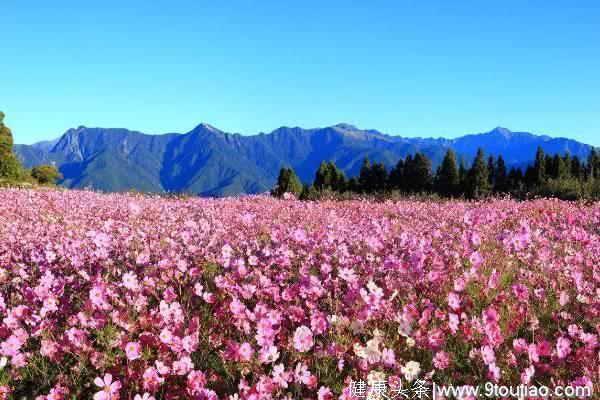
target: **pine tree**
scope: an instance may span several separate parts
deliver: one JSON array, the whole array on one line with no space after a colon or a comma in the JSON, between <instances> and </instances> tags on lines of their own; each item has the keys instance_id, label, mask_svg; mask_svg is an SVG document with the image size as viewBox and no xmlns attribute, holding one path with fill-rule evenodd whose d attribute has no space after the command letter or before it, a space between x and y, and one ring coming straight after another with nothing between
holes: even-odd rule
<instances>
[{"instance_id":1,"label":"pine tree","mask_svg":"<svg viewBox=\"0 0 600 400\"><path fill-rule=\"evenodd\" d=\"M551 154L545 154L545 178L550 179L554 179L558 176L557 167Z\"/></svg>"},{"instance_id":2,"label":"pine tree","mask_svg":"<svg viewBox=\"0 0 600 400\"><path fill-rule=\"evenodd\" d=\"M455 153L452 149L448 149L438 171L436 178L436 191L443 196L450 197L458 195L459 183L459 170L457 165Z\"/></svg>"},{"instance_id":3,"label":"pine tree","mask_svg":"<svg viewBox=\"0 0 600 400\"><path fill-rule=\"evenodd\" d=\"M571 167L572 169L571 159L570 155L568 151L566 151L562 159L561 169L559 175L560 178L565 178L567 179L571 177Z\"/></svg>"},{"instance_id":4,"label":"pine tree","mask_svg":"<svg viewBox=\"0 0 600 400\"><path fill-rule=\"evenodd\" d=\"M556 179L563 178L567 178L569 174L568 173L568 172L570 168L570 161L568 167L568 169L563 158L557 153L553 157L552 161L553 165L553 171L552 178Z\"/></svg>"},{"instance_id":5,"label":"pine tree","mask_svg":"<svg viewBox=\"0 0 600 400\"><path fill-rule=\"evenodd\" d=\"M497 169L495 157L491 154L488 158L487 168L488 170L488 180L490 187L490 191L491 189L492 191L496 184L496 181Z\"/></svg>"},{"instance_id":6,"label":"pine tree","mask_svg":"<svg viewBox=\"0 0 600 400\"><path fill-rule=\"evenodd\" d=\"M330 185L329 177L327 165L324 161L321 161L319 168L316 172L314 182L313 184L317 190L322 190Z\"/></svg>"},{"instance_id":7,"label":"pine tree","mask_svg":"<svg viewBox=\"0 0 600 400\"><path fill-rule=\"evenodd\" d=\"M540 147L538 147L535 158L534 168L535 176L534 183L539 184L545 181L546 177L546 160L543 149Z\"/></svg>"},{"instance_id":8,"label":"pine tree","mask_svg":"<svg viewBox=\"0 0 600 400\"><path fill-rule=\"evenodd\" d=\"M401 190L407 193L411 193L415 191L416 182L415 177L416 174L415 169L415 165L413 157L410 153L405 159L403 164L404 164L401 177L401 187L400 185Z\"/></svg>"},{"instance_id":9,"label":"pine tree","mask_svg":"<svg viewBox=\"0 0 600 400\"><path fill-rule=\"evenodd\" d=\"M299 198L301 200L318 200L319 198L319 193L312 183L309 187L307 184L304 184L300 195Z\"/></svg>"},{"instance_id":10,"label":"pine tree","mask_svg":"<svg viewBox=\"0 0 600 400\"><path fill-rule=\"evenodd\" d=\"M506 192L508 190L507 171L505 163L503 157L500 155L497 160L496 165L496 175L495 190L501 193Z\"/></svg>"},{"instance_id":11,"label":"pine tree","mask_svg":"<svg viewBox=\"0 0 600 400\"><path fill-rule=\"evenodd\" d=\"M529 165L528 165L525 170L523 178L524 183L527 188L531 189L544 183L540 183L537 181L539 177L536 171L535 166Z\"/></svg>"},{"instance_id":12,"label":"pine tree","mask_svg":"<svg viewBox=\"0 0 600 400\"><path fill-rule=\"evenodd\" d=\"M508 181L507 189L511 191L513 191L518 188L520 187L520 186L523 182L523 173L521 169L516 167L512 167L509 172L507 177Z\"/></svg>"},{"instance_id":13,"label":"pine tree","mask_svg":"<svg viewBox=\"0 0 600 400\"><path fill-rule=\"evenodd\" d=\"M359 181L357 177L353 177L349 179L347 183L347 190L354 193L360 193L361 191L360 185Z\"/></svg>"},{"instance_id":14,"label":"pine tree","mask_svg":"<svg viewBox=\"0 0 600 400\"><path fill-rule=\"evenodd\" d=\"M388 186L390 189L401 190L403 186L403 181L402 183L403 178L404 162L402 159L399 159L396 165L390 172L388 179Z\"/></svg>"},{"instance_id":15,"label":"pine tree","mask_svg":"<svg viewBox=\"0 0 600 400\"><path fill-rule=\"evenodd\" d=\"M468 174L468 197L477 199L482 198L488 195L490 191L488 172L487 166L485 160L485 156L482 148L479 148L476 157Z\"/></svg>"},{"instance_id":16,"label":"pine tree","mask_svg":"<svg viewBox=\"0 0 600 400\"><path fill-rule=\"evenodd\" d=\"M412 179L414 186L414 191L419 193L422 192L426 192L431 190L432 183L431 164L431 160L425 155L417 152L413 159L413 168L411 172L414 173L414 178Z\"/></svg>"},{"instance_id":17,"label":"pine tree","mask_svg":"<svg viewBox=\"0 0 600 400\"><path fill-rule=\"evenodd\" d=\"M301 193L303 188L301 183L299 179L295 173L292 168L281 168L279 174L276 187L272 191L272 195L279 197L286 193L291 193L297 195Z\"/></svg>"},{"instance_id":18,"label":"pine tree","mask_svg":"<svg viewBox=\"0 0 600 400\"><path fill-rule=\"evenodd\" d=\"M571 175L577 180L582 180L584 176L584 169L580 160L578 156L574 156L571 160Z\"/></svg>"},{"instance_id":19,"label":"pine tree","mask_svg":"<svg viewBox=\"0 0 600 400\"><path fill-rule=\"evenodd\" d=\"M586 173L588 177L592 179L596 179L600 178L599 173L600 175L600 158L595 148L592 148L588 155L586 167Z\"/></svg>"},{"instance_id":20,"label":"pine tree","mask_svg":"<svg viewBox=\"0 0 600 400\"><path fill-rule=\"evenodd\" d=\"M372 193L371 180L371 164L369 160L368 156L365 156L361 168L359 178L359 182L361 189L364 193Z\"/></svg>"},{"instance_id":21,"label":"pine tree","mask_svg":"<svg viewBox=\"0 0 600 400\"><path fill-rule=\"evenodd\" d=\"M465 161L463 157L461 157L459 169L459 195L464 195L467 193L467 189L468 183L467 185L468 172Z\"/></svg>"},{"instance_id":22,"label":"pine tree","mask_svg":"<svg viewBox=\"0 0 600 400\"><path fill-rule=\"evenodd\" d=\"M387 171L384 164L376 162L372 164L370 174L370 188L372 192L382 192L386 190L387 176Z\"/></svg>"},{"instance_id":23,"label":"pine tree","mask_svg":"<svg viewBox=\"0 0 600 400\"><path fill-rule=\"evenodd\" d=\"M330 189L337 192L342 193L346 190L346 178L344 173L336 166L334 162L330 161L326 167L326 174L327 176L326 181L328 181L328 185Z\"/></svg>"},{"instance_id":24,"label":"pine tree","mask_svg":"<svg viewBox=\"0 0 600 400\"><path fill-rule=\"evenodd\" d=\"M13 145L14 145L12 133L8 127L4 125L4 113L0 112L0 178L17 179L21 178L23 171L19 161L13 152Z\"/></svg>"},{"instance_id":25,"label":"pine tree","mask_svg":"<svg viewBox=\"0 0 600 400\"><path fill-rule=\"evenodd\" d=\"M557 154L558 158L560 161L558 175L559 178L567 179L571 177L571 156L568 151L566 151L564 156L560 157L561 156Z\"/></svg>"}]
</instances>

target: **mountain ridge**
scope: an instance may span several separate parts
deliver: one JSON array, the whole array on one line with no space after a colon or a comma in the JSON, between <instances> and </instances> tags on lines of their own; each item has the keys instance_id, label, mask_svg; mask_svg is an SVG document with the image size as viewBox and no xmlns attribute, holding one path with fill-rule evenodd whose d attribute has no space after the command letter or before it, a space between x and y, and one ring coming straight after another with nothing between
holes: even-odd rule
<instances>
[{"instance_id":1,"label":"mountain ridge","mask_svg":"<svg viewBox=\"0 0 600 400\"><path fill-rule=\"evenodd\" d=\"M320 161L333 160L349 177L358 174L364 156L385 164L389 169L401 158L419 151L431 158L434 168L439 164L448 148L452 148L470 164L479 146L483 148L486 154L503 155L507 165L525 165L532 160L539 145L548 153L565 153L584 159L592 146L567 138L556 138L524 132L514 132L502 127L497 127L488 132L466 135L452 139L442 138L409 138L391 135L372 129L360 129L350 124L342 123L322 128L280 127L270 132L247 136L223 131L203 121L187 133L167 133L151 135L122 128L92 128L84 126L69 129L58 138L29 145L15 145L15 152L27 168L44 163L55 163L65 177L59 184L73 188L89 187L106 191L136 190L154 192L178 192L209 196L219 196L265 192L273 186L280 168L285 165L293 167L302 181L310 182Z\"/></svg>"}]
</instances>

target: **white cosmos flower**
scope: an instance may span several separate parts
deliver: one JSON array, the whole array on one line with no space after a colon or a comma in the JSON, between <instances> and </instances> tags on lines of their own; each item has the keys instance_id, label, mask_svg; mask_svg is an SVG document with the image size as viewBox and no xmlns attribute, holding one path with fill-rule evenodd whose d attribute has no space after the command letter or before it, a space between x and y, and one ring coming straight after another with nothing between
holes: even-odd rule
<instances>
[{"instance_id":1,"label":"white cosmos flower","mask_svg":"<svg viewBox=\"0 0 600 400\"><path fill-rule=\"evenodd\" d=\"M420 365L418 362L414 361L410 361L403 367L402 367L401 371L404 375L405 379L408 381L412 381L417 378L420 372Z\"/></svg>"},{"instance_id":2,"label":"white cosmos flower","mask_svg":"<svg viewBox=\"0 0 600 400\"><path fill-rule=\"evenodd\" d=\"M367 379L367 381L370 386L372 386L374 382L386 381L386 376L385 372L381 371L372 371L368 374Z\"/></svg>"},{"instance_id":3,"label":"white cosmos flower","mask_svg":"<svg viewBox=\"0 0 600 400\"><path fill-rule=\"evenodd\" d=\"M398 331L401 335L406 337L410 336L413 330L412 327L411 322L406 319L402 318L399 323Z\"/></svg>"},{"instance_id":4,"label":"white cosmos flower","mask_svg":"<svg viewBox=\"0 0 600 400\"><path fill-rule=\"evenodd\" d=\"M364 350L364 357L369 363L374 364L380 361L381 357L381 353L379 349L379 343L374 341L370 340L372 341L367 342L367 346Z\"/></svg>"}]
</instances>

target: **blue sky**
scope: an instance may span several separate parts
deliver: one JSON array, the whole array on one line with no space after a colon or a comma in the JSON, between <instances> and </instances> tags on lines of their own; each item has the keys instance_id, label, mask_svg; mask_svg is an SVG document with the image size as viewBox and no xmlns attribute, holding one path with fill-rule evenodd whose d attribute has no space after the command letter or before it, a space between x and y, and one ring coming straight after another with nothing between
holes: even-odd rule
<instances>
[{"instance_id":1,"label":"blue sky","mask_svg":"<svg viewBox=\"0 0 600 400\"><path fill-rule=\"evenodd\" d=\"M170 1L45 1L3 1L0 40L0 107L19 144L60 136L70 126L124 127L149 133L184 132L205 121L223 130L248 134L270 131L282 125L309 127L325 126L343 122L405 136L454 136L491 130L495 126L573 138L600 146L600 1L419 2L415 1Z\"/></svg>"}]
</instances>

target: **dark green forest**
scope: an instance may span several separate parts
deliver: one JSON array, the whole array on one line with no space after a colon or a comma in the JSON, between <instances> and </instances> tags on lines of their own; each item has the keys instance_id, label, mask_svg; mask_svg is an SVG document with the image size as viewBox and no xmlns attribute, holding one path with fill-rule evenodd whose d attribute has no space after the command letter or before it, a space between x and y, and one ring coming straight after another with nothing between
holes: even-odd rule
<instances>
[{"instance_id":1,"label":"dark green forest","mask_svg":"<svg viewBox=\"0 0 600 400\"><path fill-rule=\"evenodd\" d=\"M508 169L502 156L486 155L480 147L472 164L467 166L463 158L458 161L454 151L449 149L439 167L433 172L431 160L425 155L418 152L398 161L396 165L389 171L383 163L372 162L365 156L359 175L349 178L332 162L321 162L312 183L302 185L292 168L282 168L273 195L280 196L285 192L293 193L303 199L311 200L339 195L373 195L385 197L396 195L433 195L446 198L482 199L491 196L500 196L509 195L518 199L524 199L538 197L554 197L567 200L590 199L600 199L600 156L595 149L591 150L586 160L581 160L577 157L571 157L568 152L563 155L555 154L545 154L540 146L535 155L535 162L524 169L514 166Z\"/></svg>"}]
</instances>

